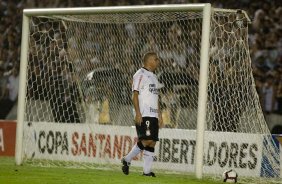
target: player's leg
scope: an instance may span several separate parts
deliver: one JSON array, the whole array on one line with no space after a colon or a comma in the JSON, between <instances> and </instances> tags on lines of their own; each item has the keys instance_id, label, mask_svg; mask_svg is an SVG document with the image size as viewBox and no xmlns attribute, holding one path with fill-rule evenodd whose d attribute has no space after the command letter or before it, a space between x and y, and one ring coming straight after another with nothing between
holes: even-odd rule
<instances>
[{"instance_id":1,"label":"player's leg","mask_svg":"<svg viewBox=\"0 0 282 184\"><path fill-rule=\"evenodd\" d=\"M158 119L156 118L149 118L145 120L146 132L146 136L147 134L146 140L142 140L142 142L145 148L144 147L143 157L144 161L143 170L143 174L144 176L148 176L155 177L155 175L152 171L152 166L154 159L155 155L154 150L155 152L155 147L156 141L158 141L159 140L158 135L159 128L158 123Z\"/></svg>"},{"instance_id":2,"label":"player's leg","mask_svg":"<svg viewBox=\"0 0 282 184\"><path fill-rule=\"evenodd\" d=\"M125 161L130 163L132 159L136 156L143 150L144 150L144 147L141 141L138 141L133 147L131 150L124 158Z\"/></svg>"},{"instance_id":3,"label":"player's leg","mask_svg":"<svg viewBox=\"0 0 282 184\"><path fill-rule=\"evenodd\" d=\"M136 156L142 151L143 151L145 147L143 143L140 141L144 138L145 134L145 130L144 126L139 125L141 126L136 125L136 129L138 137L139 140L138 140L137 144L135 144L129 153L124 157L123 157L121 161L123 166L122 165L122 170L125 175L128 175L129 173L129 167L132 159Z\"/></svg>"},{"instance_id":4,"label":"player's leg","mask_svg":"<svg viewBox=\"0 0 282 184\"><path fill-rule=\"evenodd\" d=\"M144 150L144 147L141 141L138 141L137 144L135 144L129 153L124 157L123 157L121 161L123 165L122 168L123 173L126 175L130 174L129 173L129 167L132 159L136 156L143 150Z\"/></svg>"},{"instance_id":5,"label":"player's leg","mask_svg":"<svg viewBox=\"0 0 282 184\"><path fill-rule=\"evenodd\" d=\"M151 171L153 162L154 161L155 153L154 154L155 149L155 147L154 149L156 143L155 141L151 141L145 148L143 154L144 163L143 164L143 174L144 176L148 176L155 177L155 174Z\"/></svg>"}]
</instances>

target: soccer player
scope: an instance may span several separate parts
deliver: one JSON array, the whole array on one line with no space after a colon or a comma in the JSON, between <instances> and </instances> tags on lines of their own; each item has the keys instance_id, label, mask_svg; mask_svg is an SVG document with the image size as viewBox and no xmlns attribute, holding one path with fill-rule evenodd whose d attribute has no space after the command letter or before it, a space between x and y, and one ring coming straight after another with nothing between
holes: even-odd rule
<instances>
[{"instance_id":1,"label":"soccer player","mask_svg":"<svg viewBox=\"0 0 282 184\"><path fill-rule=\"evenodd\" d=\"M155 177L155 174L151 170L152 165L154 158L154 148L156 143L159 139L158 138L159 127L161 127L163 123L160 110L159 109L159 95L158 93L159 83L156 76L153 72L158 68L159 64L159 58L155 52L149 52L144 55L143 60L143 67L141 68L134 74L133 79L132 92L133 90L133 102L135 113L135 121L136 129L138 137L138 142L126 156L122 160L122 170L124 174L129 175L129 168L131 160L138 154L143 151L143 158L144 162L143 167L143 175L146 176Z\"/></svg>"}]
</instances>

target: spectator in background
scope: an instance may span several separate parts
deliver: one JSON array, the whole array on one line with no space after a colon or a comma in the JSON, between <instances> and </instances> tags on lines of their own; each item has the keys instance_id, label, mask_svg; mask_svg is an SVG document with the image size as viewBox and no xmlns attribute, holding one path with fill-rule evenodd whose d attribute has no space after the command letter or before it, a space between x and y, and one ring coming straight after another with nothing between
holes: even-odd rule
<instances>
[{"instance_id":1,"label":"spectator in background","mask_svg":"<svg viewBox=\"0 0 282 184\"><path fill-rule=\"evenodd\" d=\"M264 20L265 14L264 10L260 9L258 9L255 13L254 19L252 24L254 31L259 32L263 31L261 30Z\"/></svg>"},{"instance_id":2,"label":"spectator in background","mask_svg":"<svg viewBox=\"0 0 282 184\"><path fill-rule=\"evenodd\" d=\"M262 106L265 113L265 114L269 114L273 112L275 104L275 88L273 80L274 79L273 76L269 75L268 77L267 75L267 79L262 88L263 99L264 99Z\"/></svg>"},{"instance_id":3,"label":"spectator in background","mask_svg":"<svg viewBox=\"0 0 282 184\"><path fill-rule=\"evenodd\" d=\"M53 74L49 76L48 93L48 97L50 101L50 104L55 122L66 123L80 123L80 121L77 108L76 103L79 97L77 89L75 85L76 80L72 77L73 67L67 66L64 61L60 61L52 63L48 71Z\"/></svg>"},{"instance_id":4,"label":"spectator in background","mask_svg":"<svg viewBox=\"0 0 282 184\"><path fill-rule=\"evenodd\" d=\"M174 53L174 58L175 64L177 68L177 70L182 70L186 68L187 64L187 60L186 56L187 56L185 44L182 42L180 42L180 43L176 45Z\"/></svg>"},{"instance_id":5,"label":"spectator in background","mask_svg":"<svg viewBox=\"0 0 282 184\"><path fill-rule=\"evenodd\" d=\"M146 42L143 47L141 51L142 55L143 54L149 51L153 50L157 53L159 53L159 49L160 50L159 46L156 42L155 37L157 35L153 35L153 33L149 33L151 34L148 34L146 41Z\"/></svg>"},{"instance_id":6,"label":"spectator in background","mask_svg":"<svg viewBox=\"0 0 282 184\"><path fill-rule=\"evenodd\" d=\"M173 50L172 52L170 44L165 44L161 46L163 47L162 48L160 52L159 53L159 57L160 57L162 61L161 60L162 65L160 66L162 69L163 70L166 68L168 68L169 71L172 67L173 62L174 64L173 59Z\"/></svg>"},{"instance_id":7,"label":"spectator in background","mask_svg":"<svg viewBox=\"0 0 282 184\"><path fill-rule=\"evenodd\" d=\"M282 17L281 19L282 15L282 6L279 6L275 11L274 21L275 27L277 30L281 30L282 28Z\"/></svg>"},{"instance_id":8,"label":"spectator in background","mask_svg":"<svg viewBox=\"0 0 282 184\"><path fill-rule=\"evenodd\" d=\"M16 100L17 100L19 87L19 71L18 67L14 67L11 74L8 78L7 89L8 87L9 93L9 98L13 104Z\"/></svg>"},{"instance_id":9,"label":"spectator in background","mask_svg":"<svg viewBox=\"0 0 282 184\"><path fill-rule=\"evenodd\" d=\"M1 66L0 69L0 105L3 98L4 99L6 93L7 79L4 75L4 71L5 71Z\"/></svg>"},{"instance_id":10,"label":"spectator in background","mask_svg":"<svg viewBox=\"0 0 282 184\"><path fill-rule=\"evenodd\" d=\"M282 67L279 67L278 71L279 71L278 75L277 86L276 94L277 106L277 113L281 115L282 115Z\"/></svg>"},{"instance_id":11,"label":"spectator in background","mask_svg":"<svg viewBox=\"0 0 282 184\"><path fill-rule=\"evenodd\" d=\"M128 37L133 39L133 40L137 38L137 35L135 25L131 23L129 23L125 25L125 29L127 33L127 35Z\"/></svg>"},{"instance_id":12,"label":"spectator in background","mask_svg":"<svg viewBox=\"0 0 282 184\"><path fill-rule=\"evenodd\" d=\"M7 98L2 99L1 101L0 108L1 110L0 119L5 119L8 114L12 108L13 106L17 101L19 85L18 67L14 67L10 76L8 77L7 82L6 91L8 92L4 92L8 94Z\"/></svg>"},{"instance_id":13,"label":"spectator in background","mask_svg":"<svg viewBox=\"0 0 282 184\"><path fill-rule=\"evenodd\" d=\"M168 31L168 39L171 44L175 46L178 45L181 40L182 32L181 28L177 23L173 23L175 24L172 24Z\"/></svg>"}]
</instances>

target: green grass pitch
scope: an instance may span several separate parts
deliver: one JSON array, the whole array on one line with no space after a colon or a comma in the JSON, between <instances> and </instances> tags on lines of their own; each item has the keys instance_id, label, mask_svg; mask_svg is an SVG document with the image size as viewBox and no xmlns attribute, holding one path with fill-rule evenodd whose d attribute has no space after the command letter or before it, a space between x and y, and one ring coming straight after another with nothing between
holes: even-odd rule
<instances>
[{"instance_id":1,"label":"green grass pitch","mask_svg":"<svg viewBox=\"0 0 282 184\"><path fill-rule=\"evenodd\" d=\"M141 168L139 172L135 171L131 172L127 176L122 173L120 168L116 167L113 169L106 170L98 169L78 169L58 167L37 167L28 165L18 166L15 165L14 157L0 157L0 184L189 184L214 184L223 183L223 182L211 180L212 179L198 180L193 176L189 175L171 174L167 174L156 172L157 177L155 178L141 176Z\"/></svg>"}]
</instances>

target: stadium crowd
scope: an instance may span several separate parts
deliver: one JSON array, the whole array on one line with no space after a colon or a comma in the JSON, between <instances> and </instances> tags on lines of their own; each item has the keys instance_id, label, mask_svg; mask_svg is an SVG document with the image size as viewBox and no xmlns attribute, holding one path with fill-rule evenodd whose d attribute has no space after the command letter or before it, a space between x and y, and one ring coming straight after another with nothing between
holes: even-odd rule
<instances>
[{"instance_id":1,"label":"stadium crowd","mask_svg":"<svg viewBox=\"0 0 282 184\"><path fill-rule=\"evenodd\" d=\"M17 103L17 98L19 79L18 74L19 66L21 34L22 10L26 8L66 7L116 6L123 5L165 4L201 3L211 2L214 7L236 9L241 9L246 10L252 21L252 23L249 29L249 43L253 69L257 89L263 110L266 115L275 113L282 115L282 26L282 2L278 0L260 0L256 1L246 0L237 0L223 1L217 0L213 1L201 0L168 0L164 1L160 0L141 0L137 1L133 0L108 0L104 1L82 0L78 1L74 0L67 0L63 1L57 0L52 1L46 0L23 0L19 1L13 0L0 0L0 89L0 119L5 119L10 110Z\"/></svg>"}]
</instances>

